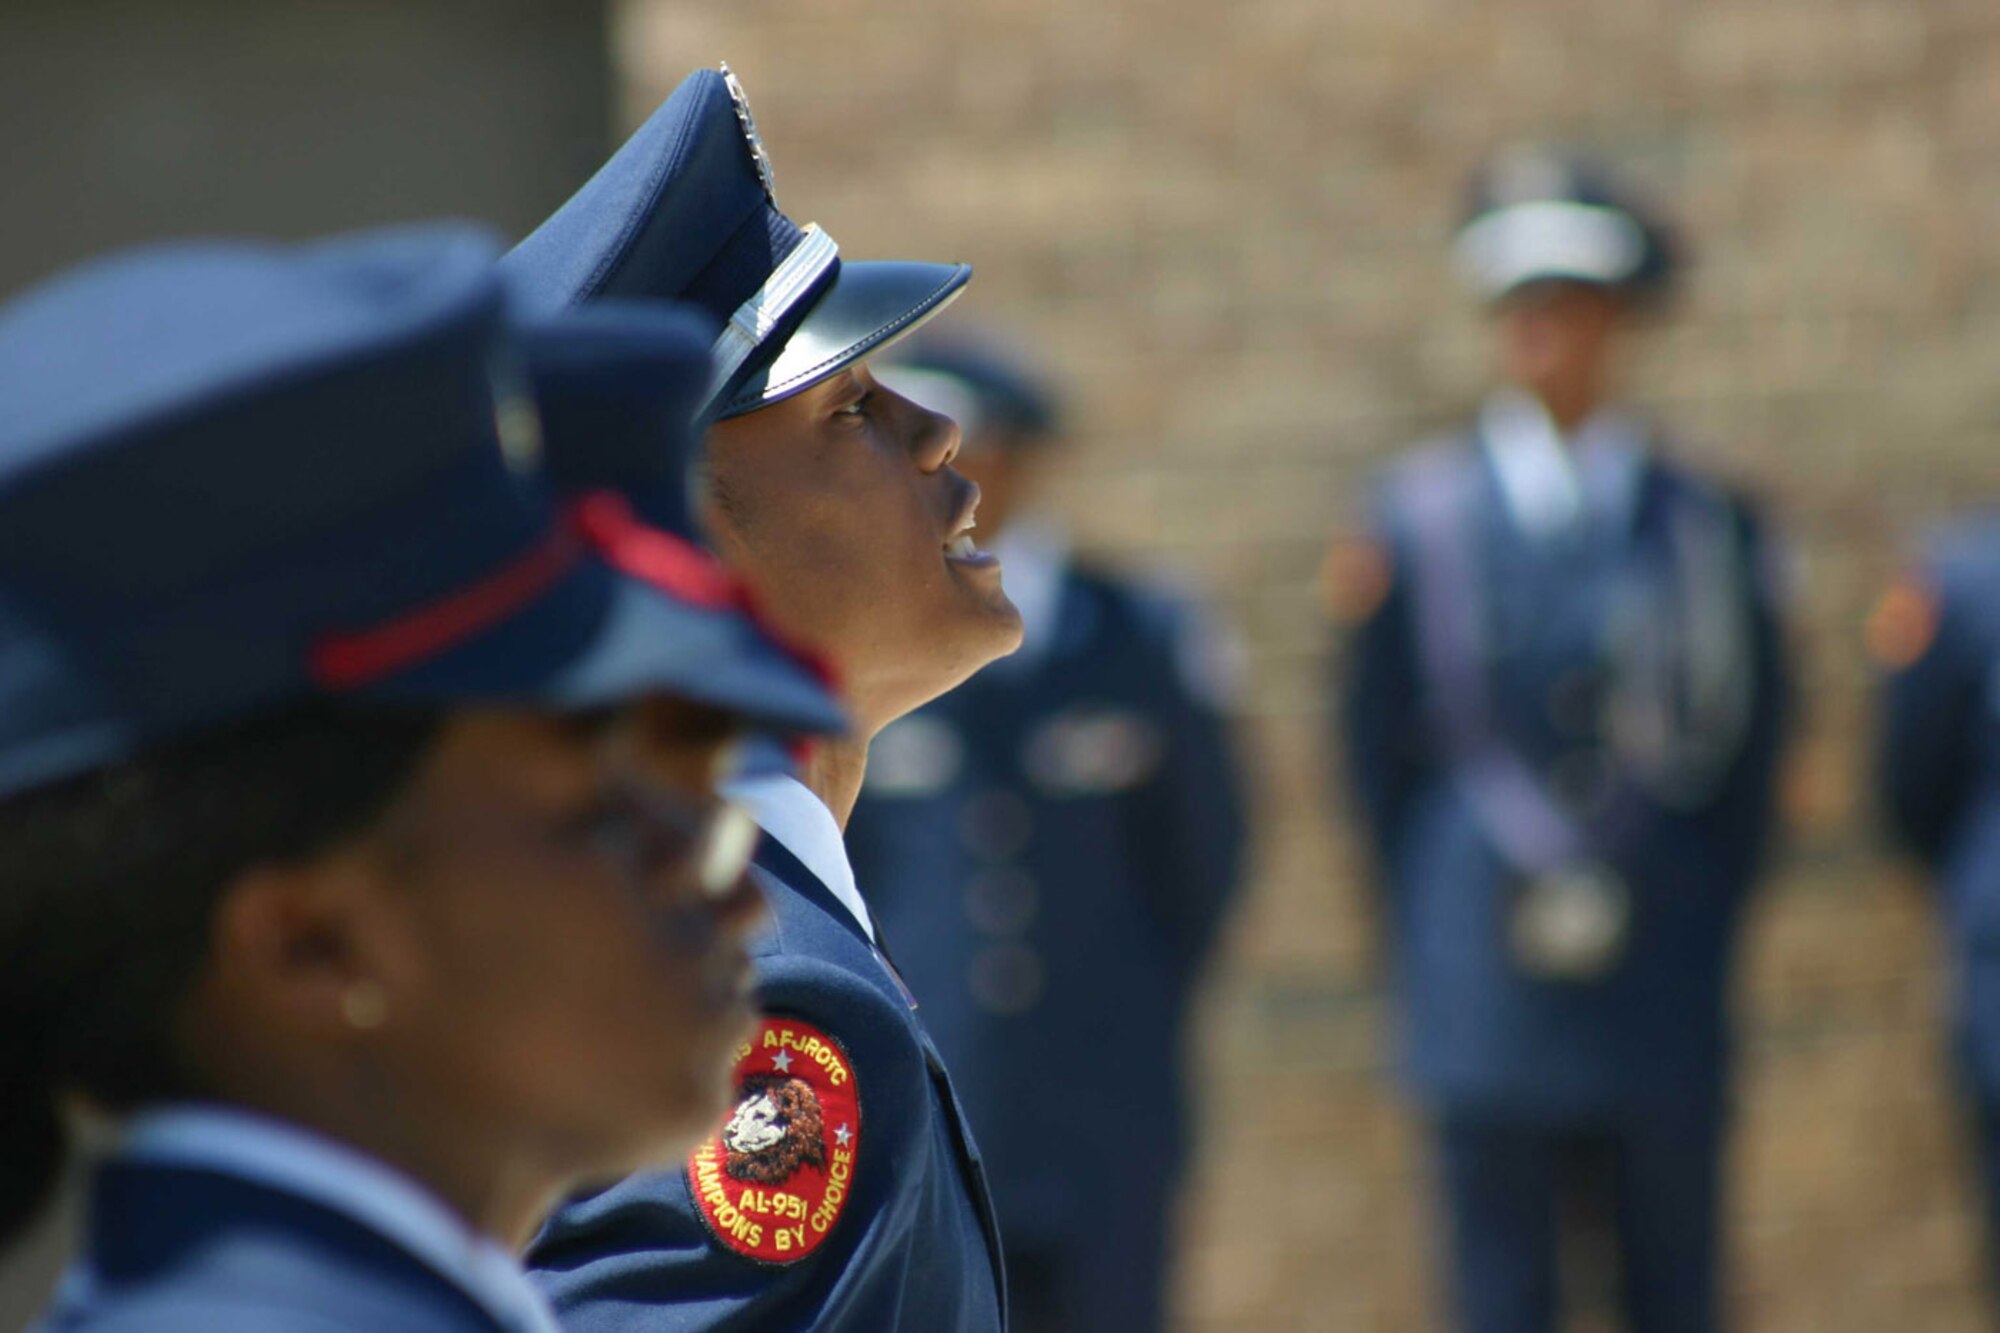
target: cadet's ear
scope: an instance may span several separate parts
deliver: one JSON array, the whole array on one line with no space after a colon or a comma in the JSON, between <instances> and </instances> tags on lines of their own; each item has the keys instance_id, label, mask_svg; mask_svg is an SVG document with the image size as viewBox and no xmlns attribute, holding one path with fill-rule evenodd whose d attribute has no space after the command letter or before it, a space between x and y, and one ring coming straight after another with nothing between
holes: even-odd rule
<instances>
[{"instance_id":1,"label":"cadet's ear","mask_svg":"<svg viewBox=\"0 0 2000 1333\"><path fill-rule=\"evenodd\" d=\"M277 1040L339 1041L365 1037L388 1021L393 1011L393 982L409 949L373 849L356 844L298 863L264 863L240 873L220 897L211 925L209 977L199 993L206 1000L210 1018L250 1044L249 1027Z\"/></svg>"}]
</instances>

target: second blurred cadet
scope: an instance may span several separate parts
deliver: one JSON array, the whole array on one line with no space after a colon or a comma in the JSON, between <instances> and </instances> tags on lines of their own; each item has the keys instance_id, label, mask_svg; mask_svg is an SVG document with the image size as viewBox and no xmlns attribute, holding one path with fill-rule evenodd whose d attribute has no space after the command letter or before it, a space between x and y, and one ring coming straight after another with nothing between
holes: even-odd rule
<instances>
[{"instance_id":1,"label":"second blurred cadet","mask_svg":"<svg viewBox=\"0 0 2000 1333\"><path fill-rule=\"evenodd\" d=\"M1435 1130L1460 1323L1483 1333L1541 1333L1590 1276L1612 1271L1629 1328L1694 1333L1717 1327L1720 1176L1729 1080L1727 991L1736 930L1766 842L1787 684L1761 526L1750 504L1670 457L1658 429L1617 406L1613 377L1622 336L1664 293L1674 262L1661 229L1588 162L1522 150L1483 171L1455 252L1466 278L1492 310L1502 384L1466 429L1407 455L1377 489L1371 536L1330 556L1328 595L1353 634L1336 710L1348 768L1379 866L1410 1085Z\"/></svg>"},{"instance_id":2,"label":"second blurred cadet","mask_svg":"<svg viewBox=\"0 0 2000 1333\"><path fill-rule=\"evenodd\" d=\"M1867 626L1870 652L1887 673L1878 782L1895 835L1935 878L1953 979L1953 1025L1962 1084L1971 1108L1987 1211L1992 1284L2000 1294L2000 513L1956 524L1934 538L1922 566L1884 594Z\"/></svg>"},{"instance_id":3,"label":"second blurred cadet","mask_svg":"<svg viewBox=\"0 0 2000 1333\"><path fill-rule=\"evenodd\" d=\"M1240 874L1244 836L1242 797L1221 711L1225 647L1186 601L1073 557L1061 525L1031 507L1059 423L1049 391L998 347L963 335L930 338L877 375L888 386L960 421L965 441L957 466L981 486L980 527L1001 559L1027 631L1022 649L878 735L847 836L859 883L901 958L927 1023L952 1066L989 1161L1007 1254L1012 1327L1021 1331L1158 1329L1169 1222L1187 1139L1182 1049L1187 1003ZM1082 1125L1116 1126L1114 1151Z\"/></svg>"}]
</instances>

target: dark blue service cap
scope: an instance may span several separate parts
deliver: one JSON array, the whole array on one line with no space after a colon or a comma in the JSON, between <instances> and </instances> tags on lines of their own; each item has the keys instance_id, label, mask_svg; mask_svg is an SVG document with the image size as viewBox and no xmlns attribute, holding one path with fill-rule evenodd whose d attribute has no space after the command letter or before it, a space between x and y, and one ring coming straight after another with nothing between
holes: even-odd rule
<instances>
[{"instance_id":1,"label":"dark blue service cap","mask_svg":"<svg viewBox=\"0 0 2000 1333\"><path fill-rule=\"evenodd\" d=\"M815 651L787 640L760 612L746 583L704 547L693 500L696 451L691 430L693 413L706 388L712 325L691 307L613 299L526 320L519 330L541 423L544 474L567 503L568 518L601 558L675 595L689 615L678 639L743 656L781 654L771 670L715 671L679 693L752 717L769 715L768 700L795 698L802 682L812 696L834 688L831 667Z\"/></svg>"},{"instance_id":2,"label":"dark blue service cap","mask_svg":"<svg viewBox=\"0 0 2000 1333\"><path fill-rule=\"evenodd\" d=\"M929 330L900 347L892 360L875 367L875 376L894 391L957 420L968 448L978 448L982 441L1022 445L1044 440L1060 429L1060 407L1054 392L1021 356L995 336L956 326Z\"/></svg>"},{"instance_id":3,"label":"dark blue service cap","mask_svg":"<svg viewBox=\"0 0 2000 1333\"><path fill-rule=\"evenodd\" d=\"M410 702L513 701L580 709L656 691L712 701L783 728L833 729L840 713L809 671L724 606L731 593L720 577L661 580L625 567L643 563L645 527L618 514L560 509L540 471L542 439L489 238L465 227L434 226L375 233L299 248L211 243L148 249L92 264L39 287L0 311L0 795L63 778L166 739L315 696ZM683 324L658 344L649 373L689 386L706 375L705 337ZM686 454L684 426L666 446Z\"/></svg>"},{"instance_id":4,"label":"dark blue service cap","mask_svg":"<svg viewBox=\"0 0 2000 1333\"><path fill-rule=\"evenodd\" d=\"M691 500L694 451L684 445L705 391L713 324L686 306L613 299L524 320L519 330L545 440L544 473L560 494L607 487L626 495L645 522L684 540L699 541L697 519ZM701 348L699 375L687 374L687 347Z\"/></svg>"},{"instance_id":5,"label":"dark blue service cap","mask_svg":"<svg viewBox=\"0 0 2000 1333\"><path fill-rule=\"evenodd\" d=\"M1598 162L1583 155L1539 147L1521 147L1499 154L1480 168L1470 184L1468 207L1453 248L1460 272L1482 299L1496 300L1532 282L1573 281L1609 288L1636 302L1653 302L1665 297L1680 265L1675 243L1666 226Z\"/></svg>"},{"instance_id":6,"label":"dark blue service cap","mask_svg":"<svg viewBox=\"0 0 2000 1333\"><path fill-rule=\"evenodd\" d=\"M972 275L967 265L894 261L843 261L832 238L814 224L801 229L774 204L772 170L740 86L726 67L693 73L576 194L507 256L502 265L531 311L553 311L602 296L686 301L705 311L722 329L714 347L716 362L703 415L712 420L752 411L803 390L908 333L950 303Z\"/></svg>"}]
</instances>

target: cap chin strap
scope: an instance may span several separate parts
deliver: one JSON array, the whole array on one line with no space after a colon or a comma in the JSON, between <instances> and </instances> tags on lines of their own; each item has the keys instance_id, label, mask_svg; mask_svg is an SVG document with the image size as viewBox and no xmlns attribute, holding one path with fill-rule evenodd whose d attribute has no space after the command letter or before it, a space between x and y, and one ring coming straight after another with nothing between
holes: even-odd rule
<instances>
[{"instance_id":1,"label":"cap chin strap","mask_svg":"<svg viewBox=\"0 0 2000 1333\"><path fill-rule=\"evenodd\" d=\"M727 387L762 342L777 328L787 314L807 296L838 260L838 244L816 224L808 224L800 242L763 284L735 310L714 343L712 374L702 416L712 415Z\"/></svg>"}]
</instances>

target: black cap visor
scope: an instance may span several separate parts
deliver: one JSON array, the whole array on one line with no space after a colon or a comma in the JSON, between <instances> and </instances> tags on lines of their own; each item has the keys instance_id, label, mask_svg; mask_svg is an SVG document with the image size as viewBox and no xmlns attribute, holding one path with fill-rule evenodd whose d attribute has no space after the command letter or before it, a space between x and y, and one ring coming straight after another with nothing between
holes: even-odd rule
<instances>
[{"instance_id":1,"label":"black cap visor","mask_svg":"<svg viewBox=\"0 0 2000 1333\"><path fill-rule=\"evenodd\" d=\"M831 283L789 334L773 358L736 387L715 414L720 417L737 416L779 402L898 341L944 309L961 292L972 275L970 266L903 261L843 261Z\"/></svg>"}]
</instances>

